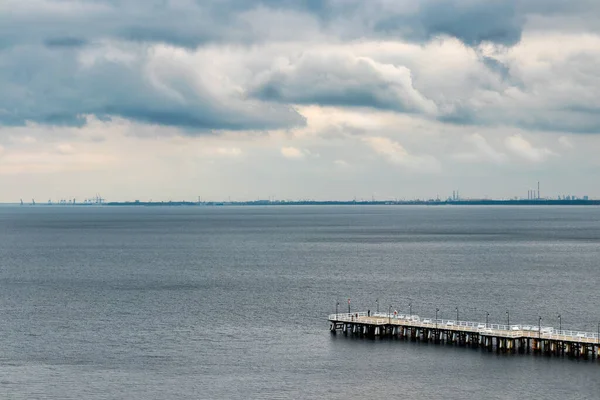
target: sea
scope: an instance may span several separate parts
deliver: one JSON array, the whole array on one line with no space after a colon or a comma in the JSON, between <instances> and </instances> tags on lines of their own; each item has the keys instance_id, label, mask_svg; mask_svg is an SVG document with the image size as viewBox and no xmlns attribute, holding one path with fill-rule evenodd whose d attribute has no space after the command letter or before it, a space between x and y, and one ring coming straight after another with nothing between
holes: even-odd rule
<instances>
[{"instance_id":1,"label":"sea","mask_svg":"<svg viewBox=\"0 0 600 400\"><path fill-rule=\"evenodd\" d=\"M600 361L503 353L390 339L363 339L330 334L327 315L335 312L360 311L392 310L426 317L457 318L468 321L483 321L489 312L489 323L536 324L559 327L566 329L596 332L600 321L600 207L542 206L357 206L138 207L0 206L0 399L372 399L600 399Z\"/></svg>"}]
</instances>

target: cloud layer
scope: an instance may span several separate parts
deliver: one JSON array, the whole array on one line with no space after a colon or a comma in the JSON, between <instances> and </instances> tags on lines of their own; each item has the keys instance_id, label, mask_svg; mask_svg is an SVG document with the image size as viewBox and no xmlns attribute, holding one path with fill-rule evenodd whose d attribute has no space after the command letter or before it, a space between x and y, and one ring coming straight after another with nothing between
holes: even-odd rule
<instances>
[{"instance_id":1,"label":"cloud layer","mask_svg":"<svg viewBox=\"0 0 600 400\"><path fill-rule=\"evenodd\" d=\"M0 9L0 35L7 43L46 43L50 45L69 46L92 42L99 38L146 42L159 42L193 48L202 44L231 42L248 43L278 39L294 40L321 35L334 36L348 40L360 38L395 39L423 42L440 35L453 36L472 46L487 41L511 46L519 41L527 23L533 20L537 28L550 24L557 29L584 30L596 28L599 6L595 0L574 0L567 4L560 0L395 0L374 0L367 2L356 0L264 0L251 2L244 0L34 0L25 2L18 0L5 0ZM25 31L21 28L26 25L32 28Z\"/></svg>"},{"instance_id":2,"label":"cloud layer","mask_svg":"<svg viewBox=\"0 0 600 400\"><path fill-rule=\"evenodd\" d=\"M585 177L598 166L592 153L600 132L600 2L590 0L387 0L266 0L250 2L245 0L3 0L0 10L0 177L31 173L111 170L150 160L171 176L199 167L207 173L198 182L236 180L235 188L258 187L254 177L282 174L276 182L294 192L286 175L315 184L319 193L330 192L329 179L344 179L345 195L354 191L353 186L375 190L375 186L399 178L416 193L424 182L442 187L453 179L467 179L483 172L514 182L519 168L536 174L548 167L568 185L565 169ZM585 170L571 170L575 159L588 164ZM121 152L119 143L127 143L128 152ZM164 179L163 184L190 183ZM159 160L141 152L156 152Z\"/></svg>"},{"instance_id":3,"label":"cloud layer","mask_svg":"<svg viewBox=\"0 0 600 400\"><path fill-rule=\"evenodd\" d=\"M102 118L118 116L153 124L179 126L199 131L228 129L241 130L291 128L305 124L293 105L306 104L366 107L412 113L456 124L507 124L532 129L600 133L599 98L597 65L600 60L600 41L593 27L600 15L598 2L578 0L565 7L561 1L478 0L364 1L351 0L250 2L239 0L98 1L74 0L6 0L0 7L0 82L5 91L0 101L0 123L11 125L32 121L53 124L81 124L83 115L92 114Z\"/></svg>"},{"instance_id":4,"label":"cloud layer","mask_svg":"<svg viewBox=\"0 0 600 400\"><path fill-rule=\"evenodd\" d=\"M291 106L267 103L245 98L243 90L221 70L205 65L210 63L210 52L190 52L160 45L149 47L140 45L106 42L83 48L54 49L25 46L7 50L9 56L3 63L5 74L0 74L0 83L5 90L0 99L0 119L3 123L16 125L31 121L49 124L66 125L80 124L84 122L83 116L92 114L102 118L116 116L152 124L178 126L199 131L214 129L266 129L302 125L305 121Z\"/></svg>"}]
</instances>

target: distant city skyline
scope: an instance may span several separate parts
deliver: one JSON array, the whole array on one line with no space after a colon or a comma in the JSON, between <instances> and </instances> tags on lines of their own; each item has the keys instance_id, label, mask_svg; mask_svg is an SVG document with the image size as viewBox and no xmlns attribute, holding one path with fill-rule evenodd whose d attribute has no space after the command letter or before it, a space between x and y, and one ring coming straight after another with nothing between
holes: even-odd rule
<instances>
[{"instance_id":1,"label":"distant city skyline","mask_svg":"<svg viewBox=\"0 0 600 400\"><path fill-rule=\"evenodd\" d=\"M573 0L566 6L560 1L422 0L324 1L161 1L148 8L146 1L27 1L7 0L0 5L0 88L0 202L39 201L88 198L96 193L114 200L235 199L342 199L447 198L455 190L470 198L511 198L525 195L542 181L542 196L555 197L566 195L600 197L600 2Z\"/></svg>"},{"instance_id":2,"label":"distant city skyline","mask_svg":"<svg viewBox=\"0 0 600 400\"><path fill-rule=\"evenodd\" d=\"M537 190L528 191L527 196L490 197L488 196L462 196L458 190L454 190L450 196L439 196L441 195L408 198L395 196L397 197L380 198L373 195L369 197L335 198L312 198L308 197L292 198L279 198L275 195L253 198L237 198L229 196L219 199L205 198L198 196L195 198L158 198L158 199L139 197L139 196L134 199L128 198L113 198L109 199L105 198L99 194L91 197L75 198L77 197L65 197L57 199L50 198L46 201L34 198L28 199L21 198L17 201L10 201L2 203L12 203L26 205L43 205L47 204L58 205L83 204L106 204L112 202L177 202L196 203L217 202L221 203L244 202L307 202L334 201L349 202L353 201L360 202L399 202L422 201L433 201L452 202L486 200L562 200L566 201L577 200L596 200L597 198L584 194L565 194L553 196L545 196L539 195Z\"/></svg>"}]
</instances>

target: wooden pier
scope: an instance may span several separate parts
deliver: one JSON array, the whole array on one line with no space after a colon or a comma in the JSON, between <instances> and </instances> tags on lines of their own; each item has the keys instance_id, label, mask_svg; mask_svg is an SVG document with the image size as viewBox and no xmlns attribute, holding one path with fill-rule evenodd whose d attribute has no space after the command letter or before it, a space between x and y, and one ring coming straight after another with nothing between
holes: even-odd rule
<instances>
[{"instance_id":1,"label":"wooden pier","mask_svg":"<svg viewBox=\"0 0 600 400\"><path fill-rule=\"evenodd\" d=\"M547 355L566 356L585 359L598 359L600 344L598 333L562 330L541 326L541 319L534 325L507 325L451 320L422 318L412 315L358 312L345 314L332 314L328 317L331 333L335 335L339 331L346 335L370 337L387 337L443 344L453 344L459 346L484 349L501 353L542 354Z\"/></svg>"}]
</instances>

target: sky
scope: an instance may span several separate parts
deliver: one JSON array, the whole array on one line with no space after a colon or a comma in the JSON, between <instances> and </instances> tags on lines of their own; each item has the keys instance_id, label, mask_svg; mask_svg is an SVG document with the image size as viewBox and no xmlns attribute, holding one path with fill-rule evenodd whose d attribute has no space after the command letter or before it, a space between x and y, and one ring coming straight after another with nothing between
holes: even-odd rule
<instances>
[{"instance_id":1,"label":"sky","mask_svg":"<svg viewBox=\"0 0 600 400\"><path fill-rule=\"evenodd\" d=\"M522 198L541 181L541 197L569 195L600 197L600 2L593 0L301 0L0 0L0 202L84 199L98 194L109 200L138 200L374 199L448 198L457 189L464 198Z\"/></svg>"}]
</instances>

